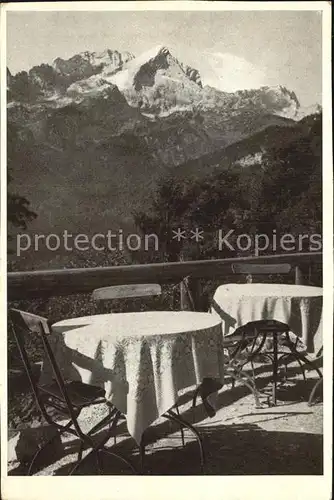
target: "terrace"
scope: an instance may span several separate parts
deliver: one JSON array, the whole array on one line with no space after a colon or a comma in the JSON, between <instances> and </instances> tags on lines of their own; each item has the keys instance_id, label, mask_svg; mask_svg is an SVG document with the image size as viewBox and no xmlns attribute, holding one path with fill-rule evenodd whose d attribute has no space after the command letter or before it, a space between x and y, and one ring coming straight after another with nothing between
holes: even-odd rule
<instances>
[{"instance_id":1,"label":"terrace","mask_svg":"<svg viewBox=\"0 0 334 500\"><path fill-rule=\"evenodd\" d=\"M260 408L255 408L253 396L247 387L237 384L233 389L230 378L226 375L223 386L218 392L215 417L209 419L201 401L192 409L192 395L195 387L187 387L179 393L179 412L197 427L202 437L206 453L206 463L205 474L229 475L238 474L322 474L322 405L308 406L307 401L317 376L313 370L307 370L305 383L295 361L288 364L288 380L279 395L279 403L275 406L264 405ZM221 284L241 281L237 276L231 274L232 264L249 263L254 265L287 264L291 265L291 272L285 276L267 276L266 283L275 281L297 285L321 286L322 253L309 253L276 255L204 261L195 261L79 269L70 269L8 273L8 300L10 305L24 309L30 308L33 312L51 316L53 321L99 312L91 304L91 294L94 289L107 286L158 283L163 286L162 301L129 300L136 310L151 309L174 309L204 311L209 309L215 289ZM195 438L185 431L185 444L183 448L179 426L159 418L147 429L146 474L200 474ZM9 417L14 418L15 426L11 425L10 435L15 437L18 430L38 423L36 411L32 409L28 383L24 374L9 363ZM38 475L66 475L73 464L78 443L72 438L63 440L62 458L50 454L39 468ZM118 425L116 449L121 453L136 457L138 450L123 421ZM267 385L272 375L270 366L262 360L254 365L259 389ZM105 474L125 474L129 472L120 468L119 463L105 460ZM10 468L13 475L26 474L27 465L23 462L14 461ZM87 460L79 474L96 474L94 460ZM19 408L18 400L26 400L28 409ZM81 296L80 307L75 306ZM14 413L18 411L23 411L19 417Z\"/></svg>"}]
</instances>

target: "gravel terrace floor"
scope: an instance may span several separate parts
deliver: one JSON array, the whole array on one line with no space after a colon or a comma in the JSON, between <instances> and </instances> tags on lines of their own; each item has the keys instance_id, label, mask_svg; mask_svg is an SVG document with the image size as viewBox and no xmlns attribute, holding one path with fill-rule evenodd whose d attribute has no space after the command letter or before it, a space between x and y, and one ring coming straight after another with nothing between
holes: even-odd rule
<instances>
[{"instance_id":1,"label":"gravel terrace floor","mask_svg":"<svg viewBox=\"0 0 334 500\"><path fill-rule=\"evenodd\" d=\"M179 407L181 415L195 425L202 437L206 456L205 475L323 475L323 404L319 402L308 408L307 400L316 378L315 372L308 372L306 383L302 378L297 366L290 365L288 371L289 380L278 392L278 404L274 407L263 404L263 408L256 409L254 399L247 387L239 385L232 389L228 379L218 395L216 416L212 418L207 417L202 404L199 399L195 409L191 408L192 390L182 394ZM185 447L182 447L180 430L177 425L161 418L145 432L147 444L145 474L154 475L201 475L198 446L194 436L185 429ZM50 452L46 457L37 475L67 475L76 460L78 442L71 436L63 439L65 451L59 459ZM135 467L139 465L138 449L133 440L127 433L125 421L118 424L116 446L111 439L107 445L131 460ZM104 455L103 459L105 474L110 475L131 474L130 470L112 456ZM270 379L269 367L257 366L258 388L264 388ZM84 475L96 475L95 459L89 458L76 473ZM27 468L22 465L9 469L9 475L25 475Z\"/></svg>"}]
</instances>

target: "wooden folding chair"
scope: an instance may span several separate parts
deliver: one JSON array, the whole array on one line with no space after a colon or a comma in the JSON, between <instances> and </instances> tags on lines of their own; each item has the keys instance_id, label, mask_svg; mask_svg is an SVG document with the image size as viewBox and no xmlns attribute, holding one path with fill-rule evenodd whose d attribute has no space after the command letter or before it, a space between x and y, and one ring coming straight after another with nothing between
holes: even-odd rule
<instances>
[{"instance_id":1,"label":"wooden folding chair","mask_svg":"<svg viewBox=\"0 0 334 500\"><path fill-rule=\"evenodd\" d=\"M37 451L30 464L27 474L32 476L37 459L45 448L51 444L56 438L64 433L69 433L80 439L80 445L77 462L69 474L73 474L89 456L95 455L97 464L98 472L102 474L102 463L100 453L104 452L123 462L135 473L135 469L131 463L120 455L113 452L104 446L114 433L120 412L105 399L105 389L78 381L64 381L61 371L57 363L48 339L51 329L49 321L45 318L12 308L9 312L9 322L33 392L39 409L45 421L55 429L55 435ZM53 373L53 381L48 384L40 384L33 372L32 365L26 347L27 336L33 336L40 339L43 347L44 359L49 362ZM86 433L81 428L78 418L83 409L97 404L107 404L109 408L109 413ZM98 443L94 443L93 436L109 424L109 431ZM93 448L83 459L82 457L84 447ZM67 420L67 424L60 424L57 416Z\"/></svg>"},{"instance_id":2,"label":"wooden folding chair","mask_svg":"<svg viewBox=\"0 0 334 500\"><path fill-rule=\"evenodd\" d=\"M162 293L160 284L129 284L127 285L118 285L106 287L101 288L93 290L92 295L93 300L98 303L99 312L106 312L103 308L104 302L109 301L120 299L134 298L141 297L147 297L158 296Z\"/></svg>"}]
</instances>

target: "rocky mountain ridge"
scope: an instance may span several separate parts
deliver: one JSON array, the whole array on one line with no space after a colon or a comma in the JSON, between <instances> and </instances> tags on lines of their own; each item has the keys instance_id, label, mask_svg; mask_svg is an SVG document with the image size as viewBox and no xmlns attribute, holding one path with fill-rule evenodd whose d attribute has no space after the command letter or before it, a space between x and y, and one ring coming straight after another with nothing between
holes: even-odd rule
<instances>
[{"instance_id":1,"label":"rocky mountain ridge","mask_svg":"<svg viewBox=\"0 0 334 500\"><path fill-rule=\"evenodd\" d=\"M230 93L203 85L198 71L178 61L166 47L158 46L136 57L129 52L106 50L100 53L84 52L65 60L57 57L52 66L44 64L32 68L29 73L21 72L13 76L8 71L8 118L10 122L18 125L23 135L55 147L80 146L92 141L98 144L116 141L125 133L136 143L140 143L148 147L155 158L167 165L177 165L224 147L270 125L290 125L289 119L296 119L300 106L295 93L281 86L239 91Z\"/></svg>"},{"instance_id":2,"label":"rocky mountain ridge","mask_svg":"<svg viewBox=\"0 0 334 500\"><path fill-rule=\"evenodd\" d=\"M282 86L268 87L246 91L241 90L234 93L223 92L208 86L203 87L199 71L179 61L171 53L167 47L158 46L136 57L132 53L115 51L108 49L100 53L86 51L75 55L67 60L57 58L52 65L44 64L34 67L28 72L21 72L13 76L8 70L8 101L39 103L44 102L51 106L60 107L75 102L80 102L93 94L96 96L103 95L115 84L123 94L130 106L139 108L141 112L154 116L180 110L203 110L216 108L223 109L227 107L234 109L245 107L262 110L291 118L297 117L300 104L295 94Z\"/></svg>"},{"instance_id":3,"label":"rocky mountain ridge","mask_svg":"<svg viewBox=\"0 0 334 500\"><path fill-rule=\"evenodd\" d=\"M279 138L281 130L294 129L300 108L297 96L283 86L246 90L229 93L204 85L197 70L178 61L166 47L159 46L137 57L128 52L107 50L101 53L84 52L65 60L57 57L52 66L44 64L14 75L7 73L8 95L8 132L9 150L13 151L11 162L13 187L29 199L39 216L31 226L32 230L68 229L88 231L93 227L102 230L114 225L124 227L132 224L132 213L145 205L152 195L159 178L174 169L192 175L204 175L224 157L224 149L232 147L233 162L249 156L247 137L251 138L271 127L277 127ZM251 149L252 156L262 151L263 145L260 138ZM233 147L246 139L242 148Z\"/></svg>"},{"instance_id":4,"label":"rocky mountain ridge","mask_svg":"<svg viewBox=\"0 0 334 500\"><path fill-rule=\"evenodd\" d=\"M119 69L127 62L135 57L131 52L121 52L107 49L101 52L92 52L86 51L73 56L67 60L60 58L55 59L53 63L53 67L57 73L66 74L75 74L79 77L88 77L87 69L89 72L97 70L99 71L108 69L108 71ZM86 68L86 72L82 71Z\"/></svg>"}]
</instances>

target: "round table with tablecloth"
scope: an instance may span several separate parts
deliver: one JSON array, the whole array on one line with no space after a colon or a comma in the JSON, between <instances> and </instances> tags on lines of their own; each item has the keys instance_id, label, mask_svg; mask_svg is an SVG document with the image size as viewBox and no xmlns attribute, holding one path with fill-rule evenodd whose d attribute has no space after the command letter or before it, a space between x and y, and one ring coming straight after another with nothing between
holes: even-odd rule
<instances>
[{"instance_id":1,"label":"round table with tablecloth","mask_svg":"<svg viewBox=\"0 0 334 500\"><path fill-rule=\"evenodd\" d=\"M181 311L154 311L134 313L118 313L89 316L61 321L52 325L52 336L54 353L65 379L78 379L86 383L104 386L107 397L126 417L129 432L139 444L143 431L160 416L176 404L179 391L185 388L200 384L205 377L223 381L223 366L221 324L220 318L208 313ZM44 378L48 376L45 371Z\"/></svg>"},{"instance_id":2,"label":"round table with tablecloth","mask_svg":"<svg viewBox=\"0 0 334 500\"><path fill-rule=\"evenodd\" d=\"M213 314L222 319L223 336L233 333L235 329L251 321L273 319L289 325L290 329L303 343L308 352L317 354L322 346L322 288L318 287L297 285L252 283L250 284L229 284L218 287L213 297L212 310Z\"/></svg>"}]
</instances>

